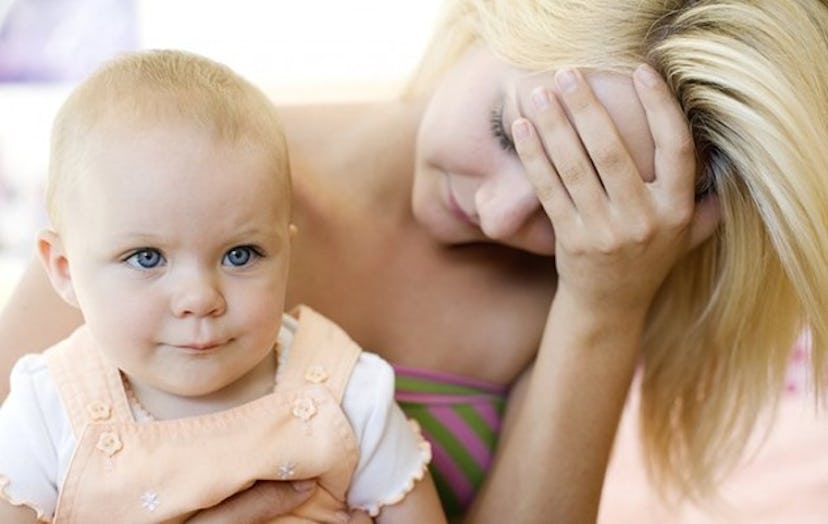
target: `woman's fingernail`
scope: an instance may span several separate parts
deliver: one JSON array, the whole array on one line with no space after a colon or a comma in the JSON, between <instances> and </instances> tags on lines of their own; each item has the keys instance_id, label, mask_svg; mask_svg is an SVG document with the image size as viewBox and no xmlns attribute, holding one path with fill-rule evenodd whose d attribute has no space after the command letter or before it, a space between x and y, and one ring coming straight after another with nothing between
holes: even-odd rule
<instances>
[{"instance_id":1,"label":"woman's fingernail","mask_svg":"<svg viewBox=\"0 0 828 524\"><path fill-rule=\"evenodd\" d=\"M558 70L555 76L556 83L561 91L566 93L574 91L577 84L577 77L575 73L572 69L564 68Z\"/></svg>"},{"instance_id":2,"label":"woman's fingernail","mask_svg":"<svg viewBox=\"0 0 828 524\"><path fill-rule=\"evenodd\" d=\"M636 77L644 84L648 87L655 87L659 79L657 72L653 68L647 64L642 64L636 68L635 73Z\"/></svg>"},{"instance_id":3,"label":"woman's fingernail","mask_svg":"<svg viewBox=\"0 0 828 524\"><path fill-rule=\"evenodd\" d=\"M521 140L527 138L530 133L529 123L524 119L518 119L513 123L512 130L515 139Z\"/></svg>"},{"instance_id":4,"label":"woman's fingernail","mask_svg":"<svg viewBox=\"0 0 828 524\"><path fill-rule=\"evenodd\" d=\"M541 111L547 109L550 105L549 95L545 87L537 87L532 91L531 96L532 102L536 109Z\"/></svg>"}]
</instances>

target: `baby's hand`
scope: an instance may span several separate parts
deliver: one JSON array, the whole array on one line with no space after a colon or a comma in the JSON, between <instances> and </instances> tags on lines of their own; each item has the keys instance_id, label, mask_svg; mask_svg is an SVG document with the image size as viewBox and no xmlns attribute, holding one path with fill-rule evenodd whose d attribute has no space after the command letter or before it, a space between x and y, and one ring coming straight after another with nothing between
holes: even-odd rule
<instances>
[{"instance_id":1,"label":"baby's hand","mask_svg":"<svg viewBox=\"0 0 828 524\"><path fill-rule=\"evenodd\" d=\"M719 219L715 198L705 199L698 207L694 202L696 164L693 141L683 113L668 87L649 66L641 66L634 76L635 87L645 111L655 146L655 177L651 182L643 179L609 115L579 71L559 70L556 77L560 90L558 96L543 87L531 93L534 109L527 111L529 117L516 120L512 128L516 148L542 205L553 224L556 236L556 265L559 276L558 293L565 293L589 310L619 308L646 311L655 293L676 261L693 246L708 236ZM571 123L563 109L570 111Z\"/></svg>"}]
</instances>

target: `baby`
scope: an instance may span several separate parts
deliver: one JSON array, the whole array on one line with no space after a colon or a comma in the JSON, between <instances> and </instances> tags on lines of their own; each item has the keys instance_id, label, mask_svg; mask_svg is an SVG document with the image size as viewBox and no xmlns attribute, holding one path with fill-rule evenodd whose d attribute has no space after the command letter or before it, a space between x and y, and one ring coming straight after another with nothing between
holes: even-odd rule
<instances>
[{"instance_id":1,"label":"baby","mask_svg":"<svg viewBox=\"0 0 828 524\"><path fill-rule=\"evenodd\" d=\"M272 104L263 93L223 65L180 51L152 51L129 54L103 66L73 92L58 114L53 131L47 202L53 229L38 234L38 250L53 285L62 298L82 311L86 325L43 354L23 356L12 371L12 389L0 411L0 522L22 522L180 522L261 480L315 480L314 495L285 521L341 522L352 508L366 511L381 523L445 522L428 470L431 450L393 401L393 372L378 356L364 352L335 325L306 306L283 315L292 241L290 172L285 141Z\"/></svg>"}]
</instances>

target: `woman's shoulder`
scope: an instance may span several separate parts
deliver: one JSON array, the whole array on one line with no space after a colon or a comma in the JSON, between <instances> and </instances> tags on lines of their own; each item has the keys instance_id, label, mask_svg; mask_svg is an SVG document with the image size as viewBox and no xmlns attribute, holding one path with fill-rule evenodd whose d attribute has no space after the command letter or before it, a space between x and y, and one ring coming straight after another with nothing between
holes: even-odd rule
<instances>
[{"instance_id":1,"label":"woman's shoulder","mask_svg":"<svg viewBox=\"0 0 828 524\"><path fill-rule=\"evenodd\" d=\"M329 126L350 125L357 123L368 123L372 120L381 120L389 117L396 118L416 106L412 103L395 100L369 100L354 102L342 102L278 105L278 112L285 132L288 137L300 138L307 133L309 129L324 129Z\"/></svg>"},{"instance_id":2,"label":"woman's shoulder","mask_svg":"<svg viewBox=\"0 0 828 524\"><path fill-rule=\"evenodd\" d=\"M380 125L386 120L397 118L401 105L395 102L381 101L372 102L290 105L280 106L278 110L280 118L292 157L298 155L303 158L311 152L313 158L318 158L320 153L324 153L332 147L334 151L342 151L348 143L362 142L362 134L373 127Z\"/></svg>"},{"instance_id":3,"label":"woman's shoulder","mask_svg":"<svg viewBox=\"0 0 828 524\"><path fill-rule=\"evenodd\" d=\"M288 146L295 178L311 177L328 181L338 178L344 173L348 173L348 179L353 180L354 172L362 173L367 165L376 165L377 160L385 154L393 158L398 156L402 150L414 147L416 130L421 112L416 104L393 101L377 101L358 103L340 104L283 106L279 110Z\"/></svg>"}]
</instances>

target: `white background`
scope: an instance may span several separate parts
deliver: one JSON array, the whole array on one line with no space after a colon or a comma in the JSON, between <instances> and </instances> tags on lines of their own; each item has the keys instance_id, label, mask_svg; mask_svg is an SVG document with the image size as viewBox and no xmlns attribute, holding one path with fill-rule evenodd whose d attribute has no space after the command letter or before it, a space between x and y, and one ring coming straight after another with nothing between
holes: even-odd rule
<instances>
[{"instance_id":1,"label":"white background","mask_svg":"<svg viewBox=\"0 0 828 524\"><path fill-rule=\"evenodd\" d=\"M139 48L178 48L196 52L225 63L264 89L280 104L311 102L347 101L393 97L415 65L432 30L441 0L136 0L136 14L139 31ZM31 251L34 231L46 223L42 203L42 190L48 159L48 136L52 118L73 84L0 84L0 303L4 299Z\"/></svg>"}]
</instances>

